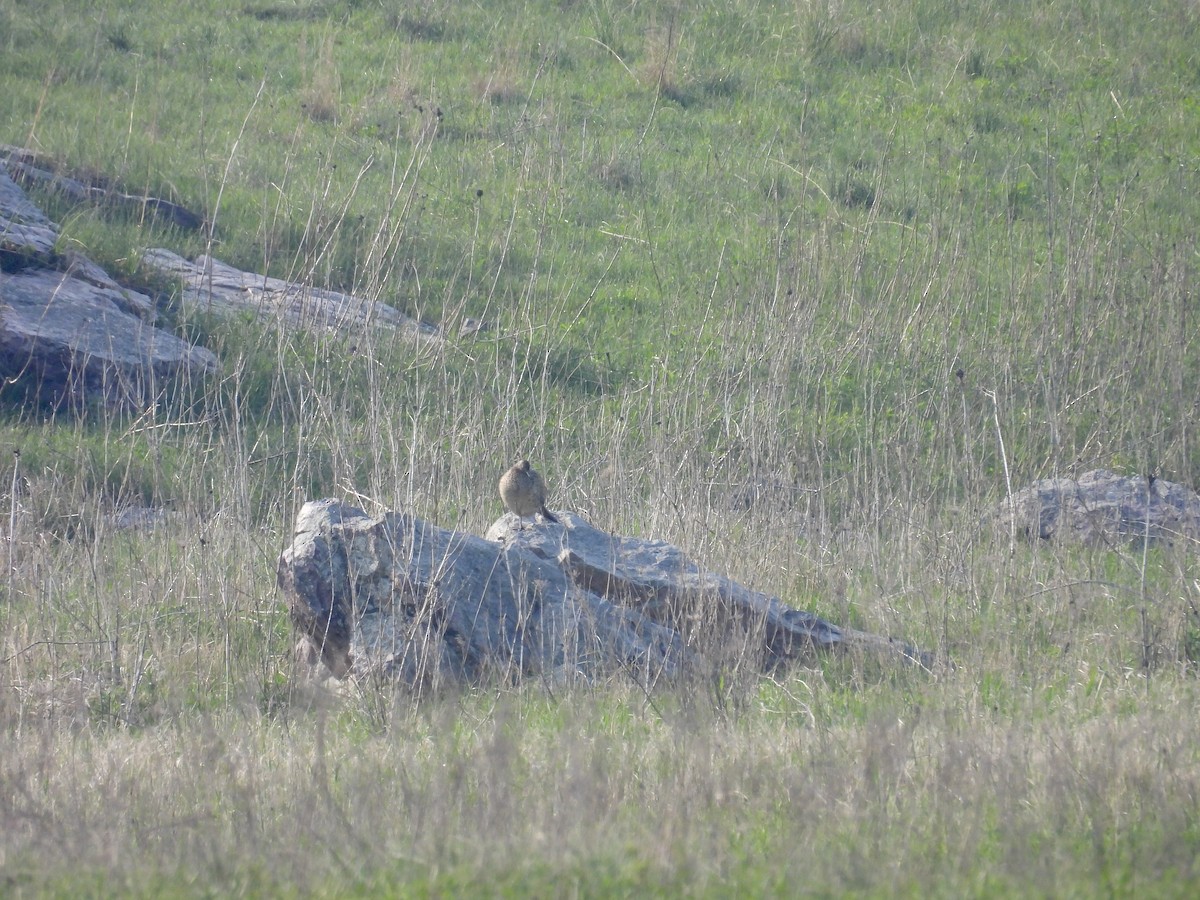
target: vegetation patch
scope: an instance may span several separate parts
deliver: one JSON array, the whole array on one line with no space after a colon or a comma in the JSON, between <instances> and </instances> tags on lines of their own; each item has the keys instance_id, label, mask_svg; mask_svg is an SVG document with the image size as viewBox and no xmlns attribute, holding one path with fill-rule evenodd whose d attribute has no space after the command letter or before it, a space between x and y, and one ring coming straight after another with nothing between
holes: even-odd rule
<instances>
[{"instance_id":1,"label":"vegetation patch","mask_svg":"<svg viewBox=\"0 0 1200 900\"><path fill-rule=\"evenodd\" d=\"M170 199L202 223L191 229L30 188L62 233L61 252L83 251L128 285L155 296L161 323L220 356L218 375L167 387L144 410L48 409L27 381L0 385L0 730L0 886L11 893L727 893L1118 894L1188 895L1196 876L1198 561L1195 545L1011 543L977 527L1002 499L1037 480L1103 469L1200 485L1194 402L1200 391L1195 298L1200 167L1200 20L1194 4L945 2L649 5L608 2L167 2L133 14L124 3L0 0L0 141L129 193ZM293 677L290 630L273 579L298 506L320 495L399 510L478 534L502 512L495 481L522 456L547 475L554 509L575 509L605 530L672 541L705 565L838 623L906 638L954 663L935 678L848 655L760 678L734 665L700 685L648 694L623 679L570 689L500 686L415 700L384 685L316 686ZM190 307L139 262L152 246L363 296L444 328L445 343L429 354L384 331L298 332ZM114 515L135 506L163 513L155 529L125 529Z\"/></svg>"}]
</instances>

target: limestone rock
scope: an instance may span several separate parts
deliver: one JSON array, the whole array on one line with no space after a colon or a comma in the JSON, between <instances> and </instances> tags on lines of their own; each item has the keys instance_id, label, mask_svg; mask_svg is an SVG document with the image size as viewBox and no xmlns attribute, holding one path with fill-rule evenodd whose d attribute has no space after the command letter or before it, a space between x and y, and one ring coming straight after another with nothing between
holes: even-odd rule
<instances>
[{"instance_id":1,"label":"limestone rock","mask_svg":"<svg viewBox=\"0 0 1200 900\"><path fill-rule=\"evenodd\" d=\"M157 392L159 380L186 374L202 376L218 370L216 356L154 326L152 319L153 303L148 297L122 288L94 262L78 254L57 254L58 229L28 199L0 165L0 376L11 378L31 374L38 380L45 399L57 402L99 395L107 403L142 403Z\"/></svg>"},{"instance_id":2,"label":"limestone rock","mask_svg":"<svg viewBox=\"0 0 1200 900\"><path fill-rule=\"evenodd\" d=\"M576 514L561 512L562 527L523 528L516 515L507 514L491 526L485 537L557 562L574 583L686 635L698 625L723 623L760 638L756 650L766 668L819 651L856 648L885 651L929 667L933 659L901 641L834 625L809 612L790 608L775 596L753 590L722 575L702 569L679 548L667 542L614 535L597 529Z\"/></svg>"},{"instance_id":3,"label":"limestone rock","mask_svg":"<svg viewBox=\"0 0 1200 900\"><path fill-rule=\"evenodd\" d=\"M203 254L192 262L166 249L150 249L143 255L142 262L164 274L181 279L184 287L183 300L220 313L248 311L259 317L292 327L352 330L365 326L391 329L421 343L440 343L444 338L440 329L414 320L386 304L336 291L322 289L300 281L290 281L241 270Z\"/></svg>"},{"instance_id":4,"label":"limestone rock","mask_svg":"<svg viewBox=\"0 0 1200 900\"><path fill-rule=\"evenodd\" d=\"M689 655L675 633L573 585L556 565L518 548L507 548L472 535L450 531L398 512L372 517L356 508L325 500L307 503L298 515L293 543L281 555L277 574L295 626L318 647L322 659L335 675L394 677L414 686L497 677L513 681L532 674L555 678L591 675L603 667L628 666L648 680L677 674Z\"/></svg>"},{"instance_id":5,"label":"limestone rock","mask_svg":"<svg viewBox=\"0 0 1200 900\"><path fill-rule=\"evenodd\" d=\"M0 154L9 173L18 183L44 185L76 203L93 203L121 210L141 218L153 217L185 230L197 230L205 224L203 217L174 202L147 195L132 195L117 189L110 180L94 173L75 177L61 173L53 161L27 149L8 145L0 145Z\"/></svg>"},{"instance_id":6,"label":"limestone rock","mask_svg":"<svg viewBox=\"0 0 1200 900\"><path fill-rule=\"evenodd\" d=\"M325 665L338 676L395 678L415 687L496 677L515 681L526 677L575 678L625 670L647 683L708 665L686 642L687 619L707 603L731 615L747 635L761 638L761 661L767 666L819 649L858 646L882 649L928 665L928 658L900 643L834 626L695 566L669 544L608 536L576 515L564 512L562 524L522 528L511 513L493 527L487 539L448 530L396 512L375 517L331 499L306 503L297 518L293 543L280 556L277 575L297 630L316 646Z\"/></svg>"},{"instance_id":7,"label":"limestone rock","mask_svg":"<svg viewBox=\"0 0 1200 900\"><path fill-rule=\"evenodd\" d=\"M993 517L996 527L1006 531L1013 530L1021 537L1099 545L1139 540L1148 535L1153 542L1200 538L1200 495L1183 485L1161 479L1123 475L1100 469L1087 472L1074 479L1066 477L1043 479L1018 492L1000 504Z\"/></svg>"}]
</instances>

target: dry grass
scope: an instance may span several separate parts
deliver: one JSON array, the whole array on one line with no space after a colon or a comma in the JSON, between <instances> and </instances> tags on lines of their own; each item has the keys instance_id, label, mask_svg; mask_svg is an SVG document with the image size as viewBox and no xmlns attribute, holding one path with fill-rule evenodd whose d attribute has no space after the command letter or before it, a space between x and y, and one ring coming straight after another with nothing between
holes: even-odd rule
<instances>
[{"instance_id":1,"label":"dry grass","mask_svg":"<svg viewBox=\"0 0 1200 900\"><path fill-rule=\"evenodd\" d=\"M686 98L680 79L679 66L680 36L678 23L673 19L668 25L651 28L646 34L644 51L636 73L639 81L665 99L684 102Z\"/></svg>"},{"instance_id":2,"label":"dry grass","mask_svg":"<svg viewBox=\"0 0 1200 900\"><path fill-rule=\"evenodd\" d=\"M824 380L855 364L852 354L822 357L820 330L802 305L712 311L728 384L635 385L581 416L579 401L550 392L544 319L531 293L506 314L504 340L454 343L424 354L364 333L344 364L342 336L307 338L247 327L225 350L229 382L185 417L168 407L97 429L78 423L63 456L22 452L10 506L11 564L0 614L0 721L10 748L0 763L0 854L11 886L70 894L102 879L117 892L149 892L162 881L251 893L407 884L448 891L489 877L501 895L572 883L584 894L625 890L778 890L802 880L817 890L946 894L1178 891L1193 878L1200 763L1195 716L1195 610L1200 599L1195 547L1016 547L977 524L981 512L999 497L979 459L997 452L996 403L953 380L934 403L898 405L871 425L896 429L897 445L862 439L860 467L827 476L789 455L797 440L769 378L735 418L719 399L754 368L783 369L793 357L825 361ZM518 452L533 456L550 481L555 507L576 508L612 530L674 540L704 564L845 624L906 638L954 662L933 676L859 657L828 659L765 679L737 652L714 678L647 695L620 679L590 686L485 687L415 699L374 684L330 694L291 672L291 637L271 573L298 504L316 493L360 497L480 534L500 511L494 479ZM148 532L116 531L108 516L120 498L170 491L176 502L166 525ZM933 417L957 429L934 440L937 473L905 453L903 435ZM274 390L256 415L287 428L249 428L256 362L266 356ZM927 500L944 478L964 490L958 503ZM711 453L699 452L716 422L729 428ZM860 332L897 326L878 314L859 323ZM397 230L379 228L380 260Z\"/></svg>"},{"instance_id":3,"label":"dry grass","mask_svg":"<svg viewBox=\"0 0 1200 900\"><path fill-rule=\"evenodd\" d=\"M550 699L537 686L395 707L384 730L368 728L350 704L306 710L298 700L266 717L245 704L142 731L63 727L63 721L7 706L2 713L16 742L0 764L8 884L52 884L63 890L101 879L116 892L144 890L159 879L202 878L208 889L244 890L253 884L361 891L379 883L450 885L487 876L501 893L548 878L593 894L616 885L674 885L702 893L724 882L765 889L800 883L841 891L916 891L943 896L1027 890L1179 893L1194 876L1195 813L1200 787L1196 719L1175 712L1197 701L1194 685L1134 677L1095 696L1079 691L1046 716L1041 698L1027 694L1012 715L991 708L967 674L917 689L922 702L847 715L845 687L810 672L757 690L737 713L720 713L684 693L659 696L653 703L621 684ZM895 690L878 683L862 688L867 697Z\"/></svg>"},{"instance_id":4,"label":"dry grass","mask_svg":"<svg viewBox=\"0 0 1200 900\"><path fill-rule=\"evenodd\" d=\"M306 61L306 84L302 94L301 107L305 115L313 121L333 123L338 119L342 103L341 92L341 82L336 55L336 42L334 34L331 30L322 36L315 58L311 58L306 34L302 39L299 50L301 58Z\"/></svg>"},{"instance_id":5,"label":"dry grass","mask_svg":"<svg viewBox=\"0 0 1200 900\"><path fill-rule=\"evenodd\" d=\"M496 105L522 102L528 97L529 86L523 84L524 78L521 63L521 52L516 48L512 48L496 57L486 73L477 77L474 84L474 92L479 99L486 103Z\"/></svg>"},{"instance_id":6,"label":"dry grass","mask_svg":"<svg viewBox=\"0 0 1200 900\"><path fill-rule=\"evenodd\" d=\"M10 887L70 894L96 883L117 894L198 881L208 890L370 893L384 883L459 890L486 876L500 895L571 884L585 895L621 890L708 891L728 884L769 892L800 882L836 892L916 892L952 896L1018 891L1182 894L1194 872L1200 769L1196 718L1197 683L1176 626L1197 591L1190 548L1150 554L1155 666L1141 670L1140 559L1101 552L1023 548L1014 556L984 533L933 540L934 522L913 517L888 533L845 535L826 553L787 551L788 527L746 523L769 546L746 558L739 539L684 528L679 534L706 547L700 557L778 588L759 566L780 559L832 618L913 637L949 655L955 666L933 675L850 655L763 679L734 658L720 678L645 693L621 678L589 686L488 686L415 699L381 685L312 685L291 672L289 635L271 579L271 562L285 539L280 528L246 529L235 500L200 517L194 495L166 526L147 532L114 532L98 510L86 541L18 527L3 616L0 721L9 740L0 765L0 854ZM701 520L712 499L680 490L680 524ZM410 509L431 503L421 486L396 484ZM231 464L230 498L250 470Z\"/></svg>"}]
</instances>

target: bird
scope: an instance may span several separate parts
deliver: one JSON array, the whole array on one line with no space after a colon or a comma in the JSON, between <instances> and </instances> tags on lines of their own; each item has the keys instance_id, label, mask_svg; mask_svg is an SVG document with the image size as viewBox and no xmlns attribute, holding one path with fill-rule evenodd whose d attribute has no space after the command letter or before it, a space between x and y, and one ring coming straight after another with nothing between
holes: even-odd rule
<instances>
[{"instance_id":1,"label":"bird","mask_svg":"<svg viewBox=\"0 0 1200 900\"><path fill-rule=\"evenodd\" d=\"M522 459L508 470L499 481L499 492L504 505L521 519L539 514L549 522L559 523L558 519L545 506L546 484L541 475L533 469L527 459Z\"/></svg>"}]
</instances>

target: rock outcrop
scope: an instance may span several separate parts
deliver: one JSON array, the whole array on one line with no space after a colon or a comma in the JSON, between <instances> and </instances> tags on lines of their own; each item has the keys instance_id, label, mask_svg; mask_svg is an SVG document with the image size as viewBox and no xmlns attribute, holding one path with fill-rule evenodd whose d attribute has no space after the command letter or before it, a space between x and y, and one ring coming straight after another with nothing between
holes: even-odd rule
<instances>
[{"instance_id":1,"label":"rock outcrop","mask_svg":"<svg viewBox=\"0 0 1200 900\"><path fill-rule=\"evenodd\" d=\"M61 172L54 161L27 149L8 145L0 145L0 155L9 174L17 182L26 186L33 184L44 186L76 203L91 203L122 211L139 219L153 218L184 230L199 230L205 223L201 216L179 204L165 199L144 194L129 194L117 188L111 180L95 173L77 177Z\"/></svg>"},{"instance_id":2,"label":"rock outcrop","mask_svg":"<svg viewBox=\"0 0 1200 900\"><path fill-rule=\"evenodd\" d=\"M688 640L701 626L723 626L743 653L766 669L816 651L859 647L929 666L931 659L903 643L839 627L695 566L679 549L660 541L643 541L603 533L575 514L560 512L561 525L524 526L510 513L490 529L488 539L453 531L395 512L376 517L331 499L306 503L297 518L293 543L280 556L277 575L295 626L330 671L339 677L386 677L420 688L445 681L472 682L491 676L515 681L525 677L574 678L625 670L647 683L711 666L696 648L713 644Z\"/></svg>"},{"instance_id":3,"label":"rock outcrop","mask_svg":"<svg viewBox=\"0 0 1200 900\"><path fill-rule=\"evenodd\" d=\"M76 202L98 204L132 215L152 217L183 229L202 228L205 219L178 204L159 198L125 193L100 176L78 177L60 172L52 162L24 149L0 145L0 377L31 383L42 399L55 404L101 398L104 403L142 404L157 393L161 380L183 374L206 375L219 369L216 357L154 326L154 303L149 297L118 285L105 271L81 254L58 252L59 230L28 198L17 182L43 185ZM206 255L190 261L166 249L149 249L142 256L142 264L183 284L183 301L220 314L245 312L288 328L351 330L379 327L422 344L440 344L445 338L440 328L417 321L386 304L350 294L319 288L302 279L291 281L243 271ZM487 324L466 319L462 324L464 334L483 330Z\"/></svg>"},{"instance_id":4,"label":"rock outcrop","mask_svg":"<svg viewBox=\"0 0 1200 900\"><path fill-rule=\"evenodd\" d=\"M345 293L319 288L301 281L290 281L241 270L208 256L201 256L192 262L166 249L150 249L142 257L142 264L182 281L184 301L218 313L252 312L256 317L294 328L355 330L365 327L386 328L421 343L440 343L444 338L439 328L417 321L386 304Z\"/></svg>"},{"instance_id":5,"label":"rock outcrop","mask_svg":"<svg viewBox=\"0 0 1200 900\"><path fill-rule=\"evenodd\" d=\"M1044 479L1016 493L1001 503L993 518L998 528L1025 538L1102 545L1148 538L1154 542L1200 539L1200 495L1183 485L1156 478L1122 475L1102 469L1087 472L1074 479L1065 477Z\"/></svg>"},{"instance_id":6,"label":"rock outcrop","mask_svg":"<svg viewBox=\"0 0 1200 900\"><path fill-rule=\"evenodd\" d=\"M0 378L33 380L43 400L56 404L97 398L108 404L142 404L158 392L161 380L182 375L205 376L218 370L217 358L206 349L195 347L154 325L152 300L144 295L122 288L105 271L83 255L56 251L59 229L28 198L0 164Z\"/></svg>"}]
</instances>

